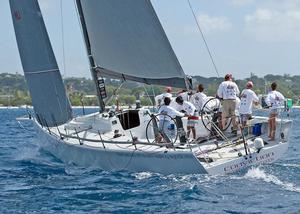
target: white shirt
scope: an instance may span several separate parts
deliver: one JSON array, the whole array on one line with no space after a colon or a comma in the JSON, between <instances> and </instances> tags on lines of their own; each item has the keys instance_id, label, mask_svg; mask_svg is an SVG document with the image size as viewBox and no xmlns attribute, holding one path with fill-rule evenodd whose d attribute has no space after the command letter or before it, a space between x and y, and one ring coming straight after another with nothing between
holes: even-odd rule
<instances>
[{"instance_id":1,"label":"white shirt","mask_svg":"<svg viewBox=\"0 0 300 214\"><path fill-rule=\"evenodd\" d=\"M199 113L202 110L203 106L207 101L208 99L206 95L202 92L198 92L196 93L191 97L191 101L194 105L198 111Z\"/></svg>"},{"instance_id":2,"label":"white shirt","mask_svg":"<svg viewBox=\"0 0 300 214\"><path fill-rule=\"evenodd\" d=\"M270 91L267 96L265 101L268 106L271 106L271 109L275 109L279 108L282 104L282 101L285 99L283 95L279 92L275 90L276 91Z\"/></svg>"},{"instance_id":3,"label":"white shirt","mask_svg":"<svg viewBox=\"0 0 300 214\"><path fill-rule=\"evenodd\" d=\"M189 99L189 97L188 92L182 92L180 93L176 96L181 96L182 97L184 101L188 101Z\"/></svg>"},{"instance_id":4,"label":"white shirt","mask_svg":"<svg viewBox=\"0 0 300 214\"><path fill-rule=\"evenodd\" d=\"M230 81L223 81L219 86L217 93L220 98L226 99L230 99L235 100L237 96L238 96L240 92L237 85L234 82Z\"/></svg>"},{"instance_id":5,"label":"white shirt","mask_svg":"<svg viewBox=\"0 0 300 214\"><path fill-rule=\"evenodd\" d=\"M239 115L239 111L241 100L238 96L236 99L235 113L235 115Z\"/></svg>"},{"instance_id":6,"label":"white shirt","mask_svg":"<svg viewBox=\"0 0 300 214\"><path fill-rule=\"evenodd\" d=\"M239 113L242 114L252 114L252 106L253 102L258 102L259 100L259 99L255 93L255 92L250 89L244 89L241 94L241 99L239 109Z\"/></svg>"},{"instance_id":7,"label":"white shirt","mask_svg":"<svg viewBox=\"0 0 300 214\"><path fill-rule=\"evenodd\" d=\"M191 102L185 101L184 100L183 105L180 105L176 102L172 102L172 107L176 110L180 112L180 111L184 111L189 115L193 116L194 114L196 109L194 105Z\"/></svg>"},{"instance_id":8,"label":"white shirt","mask_svg":"<svg viewBox=\"0 0 300 214\"><path fill-rule=\"evenodd\" d=\"M183 117L184 115L184 113L182 113L174 109L173 107L165 105L162 105L159 109L158 113L160 114L164 114L159 116L160 121L161 120L166 120L170 121L171 119L169 117L165 117L163 115L168 115L172 118L175 118L177 116Z\"/></svg>"},{"instance_id":9,"label":"white shirt","mask_svg":"<svg viewBox=\"0 0 300 214\"><path fill-rule=\"evenodd\" d=\"M159 106L164 105L164 98L167 97L171 98L172 100L172 94L167 92L164 93L156 96L155 99L156 106Z\"/></svg>"}]
</instances>

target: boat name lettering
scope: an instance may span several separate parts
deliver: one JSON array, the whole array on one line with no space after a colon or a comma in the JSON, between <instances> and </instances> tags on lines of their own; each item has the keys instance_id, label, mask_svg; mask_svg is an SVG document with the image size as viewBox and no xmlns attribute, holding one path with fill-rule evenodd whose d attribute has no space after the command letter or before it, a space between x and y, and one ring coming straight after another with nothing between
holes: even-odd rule
<instances>
[{"instance_id":1,"label":"boat name lettering","mask_svg":"<svg viewBox=\"0 0 300 214\"><path fill-rule=\"evenodd\" d=\"M260 155L259 154L255 157L244 159L244 160L233 164L225 167L224 168L225 173L231 173L237 171L238 171L243 168L244 168L253 164L261 163L262 164L270 163L274 161L274 156L275 156L274 152L269 152L271 153L268 153Z\"/></svg>"}]
</instances>

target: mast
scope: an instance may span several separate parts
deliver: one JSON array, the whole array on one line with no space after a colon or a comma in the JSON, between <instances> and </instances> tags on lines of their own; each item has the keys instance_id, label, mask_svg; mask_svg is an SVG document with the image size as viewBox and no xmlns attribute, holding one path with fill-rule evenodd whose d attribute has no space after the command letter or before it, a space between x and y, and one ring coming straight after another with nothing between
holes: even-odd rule
<instances>
[{"instance_id":1,"label":"mast","mask_svg":"<svg viewBox=\"0 0 300 214\"><path fill-rule=\"evenodd\" d=\"M98 74L98 70L96 65L92 54L90 42L83 12L80 0L76 0L76 3L80 21L83 35L87 52L88 57L89 61L91 74L95 84L97 93L98 100L99 104L100 112L104 112L105 110L105 105L104 100L107 96L106 92L105 87L104 79L99 75Z\"/></svg>"}]
</instances>

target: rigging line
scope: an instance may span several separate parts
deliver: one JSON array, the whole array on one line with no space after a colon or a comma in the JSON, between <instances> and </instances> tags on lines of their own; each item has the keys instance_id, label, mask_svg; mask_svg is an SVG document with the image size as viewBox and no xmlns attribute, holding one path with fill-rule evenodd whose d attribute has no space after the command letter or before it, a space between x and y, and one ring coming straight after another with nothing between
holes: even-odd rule
<instances>
[{"instance_id":1,"label":"rigging line","mask_svg":"<svg viewBox=\"0 0 300 214\"><path fill-rule=\"evenodd\" d=\"M105 103L107 105L111 102L113 98L117 97L116 93L123 87L124 83L124 81L122 81L122 82L118 88L114 89L112 96L107 99Z\"/></svg>"},{"instance_id":2,"label":"rigging line","mask_svg":"<svg viewBox=\"0 0 300 214\"><path fill-rule=\"evenodd\" d=\"M54 79L52 78L51 78L54 91L55 91L55 96L58 102L58 104L60 111L61 114L65 113L63 110L61 102L61 100L58 93L57 86L55 83ZM68 112L67 108L67 104L65 107L66 107L66 112ZM55 121L54 121L55 123L57 122Z\"/></svg>"},{"instance_id":3,"label":"rigging line","mask_svg":"<svg viewBox=\"0 0 300 214\"><path fill-rule=\"evenodd\" d=\"M194 10L191 4L190 0L187 0L192 13L196 23L199 31L200 31L202 38L204 42L209 55L211 60L216 73L217 73L218 77L220 77L218 70L212 55L207 42L205 38L204 34L200 26L199 22L197 18Z\"/></svg>"},{"instance_id":4,"label":"rigging line","mask_svg":"<svg viewBox=\"0 0 300 214\"><path fill-rule=\"evenodd\" d=\"M62 43L62 47L63 63L63 69L64 79L66 76L66 70L65 55L65 48L64 33L64 25L63 10L63 2L64 1L60 0L60 7L61 23L61 31Z\"/></svg>"},{"instance_id":5,"label":"rigging line","mask_svg":"<svg viewBox=\"0 0 300 214\"><path fill-rule=\"evenodd\" d=\"M151 87L153 95L153 109L154 111L155 103L155 93L153 85L151 85Z\"/></svg>"},{"instance_id":6,"label":"rigging line","mask_svg":"<svg viewBox=\"0 0 300 214\"><path fill-rule=\"evenodd\" d=\"M150 94L149 94L145 85L144 83L143 85L144 89L152 105L154 106L153 100L150 98Z\"/></svg>"},{"instance_id":7,"label":"rigging line","mask_svg":"<svg viewBox=\"0 0 300 214\"><path fill-rule=\"evenodd\" d=\"M64 78L66 78L67 73L66 69L66 65L65 48L65 41L64 24L63 7L63 2L64 1L60 0L60 6L61 24L61 32L62 44L62 48L63 66L63 76L62 78L64 83ZM64 86L66 93L66 99L67 97L65 108L65 113L69 114L67 113L69 112L68 108L68 102L71 108L71 102L69 97L68 94L66 87ZM60 102L59 105L61 105Z\"/></svg>"}]
</instances>

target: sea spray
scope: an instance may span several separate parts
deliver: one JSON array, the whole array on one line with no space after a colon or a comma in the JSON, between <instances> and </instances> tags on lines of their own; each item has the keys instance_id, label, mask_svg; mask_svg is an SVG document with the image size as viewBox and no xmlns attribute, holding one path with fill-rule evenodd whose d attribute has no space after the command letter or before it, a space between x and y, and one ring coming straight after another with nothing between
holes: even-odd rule
<instances>
[{"instance_id":1,"label":"sea spray","mask_svg":"<svg viewBox=\"0 0 300 214\"><path fill-rule=\"evenodd\" d=\"M295 184L288 182L281 181L281 180L274 175L266 173L263 169L261 169L258 167L253 167L252 169L251 167L245 175L244 178L249 179L258 179L263 180L263 181L268 183L272 183L280 187L289 191L297 192L300 193L300 187L295 186Z\"/></svg>"}]
</instances>

